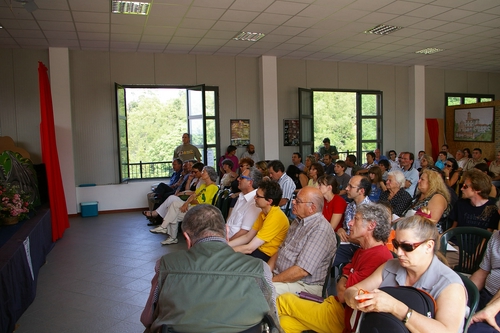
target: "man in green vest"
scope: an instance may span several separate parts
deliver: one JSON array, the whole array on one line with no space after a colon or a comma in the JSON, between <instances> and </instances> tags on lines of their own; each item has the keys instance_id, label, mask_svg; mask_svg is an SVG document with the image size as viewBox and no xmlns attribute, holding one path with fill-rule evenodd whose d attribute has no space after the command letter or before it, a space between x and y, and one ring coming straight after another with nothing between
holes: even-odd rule
<instances>
[{"instance_id":1,"label":"man in green vest","mask_svg":"<svg viewBox=\"0 0 500 333\"><path fill-rule=\"evenodd\" d=\"M218 332L222 333L251 332L253 327L260 333L260 323L265 315L269 315L278 323L275 301L276 294L271 281L272 275L269 266L262 260L236 252L228 245L224 220L220 210L211 205L197 205L187 212L181 225L189 249L164 255L156 264L150 295L140 320L146 327L145 332L158 332L163 325L176 332L191 333Z\"/></svg>"}]
</instances>

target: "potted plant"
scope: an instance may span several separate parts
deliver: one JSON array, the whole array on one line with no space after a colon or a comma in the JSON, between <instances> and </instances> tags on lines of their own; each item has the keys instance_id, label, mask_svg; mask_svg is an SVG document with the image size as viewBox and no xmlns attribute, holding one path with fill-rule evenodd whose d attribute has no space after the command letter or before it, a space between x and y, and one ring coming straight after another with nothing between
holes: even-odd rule
<instances>
[{"instance_id":1,"label":"potted plant","mask_svg":"<svg viewBox=\"0 0 500 333\"><path fill-rule=\"evenodd\" d=\"M29 201L29 195L23 192L18 185L13 185L9 183L0 183L0 219L2 220L2 224L6 225L10 225L15 224L23 220L28 217L28 214L32 208L32 206Z\"/></svg>"}]
</instances>

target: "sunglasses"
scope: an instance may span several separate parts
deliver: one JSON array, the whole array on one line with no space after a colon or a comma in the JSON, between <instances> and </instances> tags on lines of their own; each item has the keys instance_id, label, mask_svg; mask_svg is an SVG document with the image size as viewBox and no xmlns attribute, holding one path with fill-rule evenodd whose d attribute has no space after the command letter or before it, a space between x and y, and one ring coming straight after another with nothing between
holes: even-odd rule
<instances>
[{"instance_id":1,"label":"sunglasses","mask_svg":"<svg viewBox=\"0 0 500 333\"><path fill-rule=\"evenodd\" d=\"M402 250L406 252L411 252L421 245L430 240L430 239L425 240L421 242L415 243L410 243L400 242L395 239L392 239L392 245L393 245L395 250L399 249L401 247Z\"/></svg>"},{"instance_id":2,"label":"sunglasses","mask_svg":"<svg viewBox=\"0 0 500 333\"><path fill-rule=\"evenodd\" d=\"M241 175L237 178L244 179L251 181L253 179L247 176Z\"/></svg>"},{"instance_id":3,"label":"sunglasses","mask_svg":"<svg viewBox=\"0 0 500 333\"><path fill-rule=\"evenodd\" d=\"M452 168L454 166L450 164L446 164L446 167L448 167Z\"/></svg>"}]
</instances>

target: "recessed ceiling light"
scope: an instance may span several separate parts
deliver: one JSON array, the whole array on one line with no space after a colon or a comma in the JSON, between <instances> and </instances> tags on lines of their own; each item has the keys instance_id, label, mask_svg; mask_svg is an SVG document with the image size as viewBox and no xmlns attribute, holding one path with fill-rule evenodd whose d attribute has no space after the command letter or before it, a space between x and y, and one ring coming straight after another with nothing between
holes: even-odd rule
<instances>
[{"instance_id":1,"label":"recessed ceiling light","mask_svg":"<svg viewBox=\"0 0 500 333\"><path fill-rule=\"evenodd\" d=\"M242 33L238 33L235 37L232 38L235 40L246 41L255 42L263 38L265 35L264 33L248 32L240 32Z\"/></svg>"},{"instance_id":2,"label":"recessed ceiling light","mask_svg":"<svg viewBox=\"0 0 500 333\"><path fill-rule=\"evenodd\" d=\"M403 27L380 24L371 29L364 31L364 33L374 34L381 35L386 35L398 30L403 29L401 28Z\"/></svg>"},{"instance_id":3,"label":"recessed ceiling light","mask_svg":"<svg viewBox=\"0 0 500 333\"><path fill-rule=\"evenodd\" d=\"M420 54L431 54L439 52L444 51L444 49L434 48L427 48L415 52L415 53Z\"/></svg>"},{"instance_id":4,"label":"recessed ceiling light","mask_svg":"<svg viewBox=\"0 0 500 333\"><path fill-rule=\"evenodd\" d=\"M148 15L151 5L150 3L131 1L124 1L112 0L112 13L117 14L129 14L144 15Z\"/></svg>"}]
</instances>

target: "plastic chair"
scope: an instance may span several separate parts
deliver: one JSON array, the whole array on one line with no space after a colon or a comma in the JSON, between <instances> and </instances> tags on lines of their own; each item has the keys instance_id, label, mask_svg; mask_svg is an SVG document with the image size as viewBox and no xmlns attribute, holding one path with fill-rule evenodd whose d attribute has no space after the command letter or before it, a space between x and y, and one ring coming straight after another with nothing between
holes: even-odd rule
<instances>
[{"instance_id":1,"label":"plastic chair","mask_svg":"<svg viewBox=\"0 0 500 333\"><path fill-rule=\"evenodd\" d=\"M446 250L448 242L453 238L455 243L458 247L459 260L458 265L452 268L456 271L467 274L472 274L477 270L486 250L488 241L493 233L483 229L475 227L456 227L458 228L449 229L441 235L440 244L440 251L446 258Z\"/></svg>"},{"instance_id":2,"label":"plastic chair","mask_svg":"<svg viewBox=\"0 0 500 333\"><path fill-rule=\"evenodd\" d=\"M463 282L467 291L468 297L467 304L470 310L468 315L465 320L463 333L466 333L470 325L470 321L476 310L478 306L480 297L479 292L476 286L470 279L460 273L456 273L459 275Z\"/></svg>"}]
</instances>

